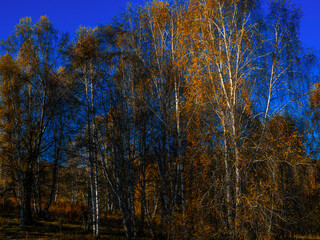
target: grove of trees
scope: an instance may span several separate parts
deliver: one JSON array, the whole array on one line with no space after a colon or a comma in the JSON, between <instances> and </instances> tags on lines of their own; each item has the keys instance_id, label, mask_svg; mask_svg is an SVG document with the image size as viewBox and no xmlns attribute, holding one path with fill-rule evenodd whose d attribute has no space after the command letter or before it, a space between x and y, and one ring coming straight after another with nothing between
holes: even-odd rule
<instances>
[{"instance_id":1,"label":"grove of trees","mask_svg":"<svg viewBox=\"0 0 320 240\"><path fill-rule=\"evenodd\" d=\"M7 40L1 41L0 67L0 199L15 198L19 205L21 226L32 225L38 219L52 218L51 207L61 201L82 205L82 218L88 230L97 238L101 235L102 216L116 215L121 218L127 239L137 239L145 233L155 239L290 239L296 234L317 233L320 229L320 182L319 147L320 86L317 75L317 55L304 48L299 38L299 23L302 13L288 0L209 0L167 1L155 0L142 6L129 7L109 25L102 25L95 28L80 27L73 37L58 32L46 15L34 22L29 18L22 18Z\"/></svg>"}]
</instances>

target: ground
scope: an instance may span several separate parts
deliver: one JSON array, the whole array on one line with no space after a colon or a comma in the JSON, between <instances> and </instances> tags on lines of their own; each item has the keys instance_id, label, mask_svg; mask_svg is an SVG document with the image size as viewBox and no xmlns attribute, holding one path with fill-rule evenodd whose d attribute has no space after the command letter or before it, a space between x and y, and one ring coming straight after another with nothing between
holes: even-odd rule
<instances>
[{"instance_id":1,"label":"ground","mask_svg":"<svg viewBox=\"0 0 320 240\"><path fill-rule=\"evenodd\" d=\"M46 239L77 240L75 239L94 240L93 236L88 232L85 229L81 224L62 223L61 221L37 221L34 226L21 229L18 218L16 218L9 216L4 217L0 217L0 239L37 239L42 240ZM125 233L120 220L111 218L104 221L102 228L102 233L100 239L105 239L116 240L125 239ZM150 238L148 238L140 238L146 240Z\"/></svg>"}]
</instances>

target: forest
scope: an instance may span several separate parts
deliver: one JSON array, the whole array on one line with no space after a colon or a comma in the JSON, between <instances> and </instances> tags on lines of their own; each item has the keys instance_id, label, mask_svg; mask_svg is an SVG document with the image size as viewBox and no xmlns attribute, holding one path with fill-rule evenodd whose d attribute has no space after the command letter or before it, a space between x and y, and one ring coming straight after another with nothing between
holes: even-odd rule
<instances>
[{"instance_id":1,"label":"forest","mask_svg":"<svg viewBox=\"0 0 320 240\"><path fill-rule=\"evenodd\" d=\"M76 33L60 33L46 15L33 22L29 16L21 19L8 38L0 42L0 237L4 239L28 239L28 230L56 222L60 236L53 239L250 239L301 239L308 236L320 237L320 175L319 150L320 98L319 65L317 52L303 47L299 36L302 11L288 0L172 0L168 1L154 0L140 6L131 5L113 20L112 24L100 25L95 28L79 27ZM80 225L81 231L68 237L62 230L71 223ZM113 225L122 232L119 238L106 238L106 227ZM10 233L6 227L13 220L18 228ZM17 236L20 230L26 235Z\"/></svg>"}]
</instances>

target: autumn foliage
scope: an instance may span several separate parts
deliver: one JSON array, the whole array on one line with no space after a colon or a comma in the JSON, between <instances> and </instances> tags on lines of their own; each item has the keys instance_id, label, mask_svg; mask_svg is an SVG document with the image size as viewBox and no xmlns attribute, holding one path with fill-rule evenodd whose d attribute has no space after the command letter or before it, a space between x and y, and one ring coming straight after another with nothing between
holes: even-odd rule
<instances>
[{"instance_id":1,"label":"autumn foliage","mask_svg":"<svg viewBox=\"0 0 320 240\"><path fill-rule=\"evenodd\" d=\"M270 0L266 6L257 0L155 1L142 6L129 8L110 25L102 25L93 29L80 27L72 40L55 30L48 17L42 17L34 24L30 18L23 18L9 38L1 43L0 68L0 175L0 194L4 206L15 210L23 227L41 219L56 219L81 224L97 238L101 236L101 228L108 218L120 218L128 240L146 236L156 239L291 239L296 235L313 234L319 231L320 164L316 160L320 154L317 150L320 101L319 85L311 81L311 65L306 63L307 55L298 39L300 12L287 0Z\"/></svg>"}]
</instances>

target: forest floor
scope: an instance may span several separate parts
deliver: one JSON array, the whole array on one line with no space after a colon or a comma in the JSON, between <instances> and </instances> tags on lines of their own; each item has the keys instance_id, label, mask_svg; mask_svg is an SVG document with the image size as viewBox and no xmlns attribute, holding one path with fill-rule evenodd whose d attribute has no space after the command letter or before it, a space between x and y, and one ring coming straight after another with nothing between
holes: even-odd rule
<instances>
[{"instance_id":1,"label":"forest floor","mask_svg":"<svg viewBox=\"0 0 320 240\"><path fill-rule=\"evenodd\" d=\"M296 239L299 240L320 240L320 236L318 235L319 236L312 235L308 235L306 236L296 236Z\"/></svg>"},{"instance_id":2,"label":"forest floor","mask_svg":"<svg viewBox=\"0 0 320 240\"><path fill-rule=\"evenodd\" d=\"M76 240L78 239L91 240L95 239L92 234L85 230L84 226L80 224L72 223L64 223L60 221L37 221L33 226L21 228L20 226L19 219L14 217L9 216L3 217L0 216L0 239L6 240L7 239L37 239L42 240L47 239ZM125 239L125 232L122 225L120 220L116 219L107 219L102 223L101 234L100 240L106 239L115 240ZM138 238L141 239L148 240L151 238Z\"/></svg>"},{"instance_id":3,"label":"forest floor","mask_svg":"<svg viewBox=\"0 0 320 240\"><path fill-rule=\"evenodd\" d=\"M0 240L16 239L51 240L93 240L95 239L90 232L85 229L84 225L79 222L78 223L65 221L59 221L55 220L49 221L39 220L35 222L32 226L21 228L19 220L14 213L2 215L0 215ZM121 219L116 217L107 217L102 220L101 235L99 239L104 240L120 240L125 239L125 231L122 224ZM295 240L320 240L320 236L310 235L305 236L295 236ZM144 237L139 237L139 239L144 240L150 240L152 239L146 236Z\"/></svg>"}]
</instances>

